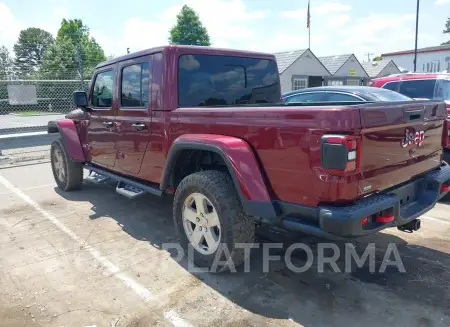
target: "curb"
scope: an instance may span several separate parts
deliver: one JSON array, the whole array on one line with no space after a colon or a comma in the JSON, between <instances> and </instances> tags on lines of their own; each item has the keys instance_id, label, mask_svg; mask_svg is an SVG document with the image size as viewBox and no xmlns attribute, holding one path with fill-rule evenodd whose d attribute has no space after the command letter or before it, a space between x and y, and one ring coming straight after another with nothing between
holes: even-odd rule
<instances>
[{"instance_id":1,"label":"curb","mask_svg":"<svg viewBox=\"0 0 450 327\"><path fill-rule=\"evenodd\" d=\"M23 118L30 117L42 116L55 115L64 115L61 113L57 113L59 112L53 113L55 112L50 112L46 113L44 112L37 114L24 115L19 112L20 113L14 112L16 113L9 113L9 115L17 117L25 117Z\"/></svg>"},{"instance_id":2,"label":"curb","mask_svg":"<svg viewBox=\"0 0 450 327\"><path fill-rule=\"evenodd\" d=\"M60 133L53 133L49 134L46 132L35 132L31 133L21 133L4 135L0 135L0 156L2 150L13 149L25 148L32 147L49 145L55 140L60 137Z\"/></svg>"},{"instance_id":3,"label":"curb","mask_svg":"<svg viewBox=\"0 0 450 327\"><path fill-rule=\"evenodd\" d=\"M47 123L46 125L40 126L35 126L17 127L1 129L0 130L0 137L4 136L5 135L18 134L18 133L22 134L27 133L38 132L47 131Z\"/></svg>"}]
</instances>

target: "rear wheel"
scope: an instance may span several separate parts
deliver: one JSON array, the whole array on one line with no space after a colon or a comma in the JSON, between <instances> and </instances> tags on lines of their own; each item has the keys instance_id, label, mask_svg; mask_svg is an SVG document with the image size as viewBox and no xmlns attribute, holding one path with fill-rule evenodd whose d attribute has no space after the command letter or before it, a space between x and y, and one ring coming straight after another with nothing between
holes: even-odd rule
<instances>
[{"instance_id":1,"label":"rear wheel","mask_svg":"<svg viewBox=\"0 0 450 327\"><path fill-rule=\"evenodd\" d=\"M56 182L59 188L65 191L69 191L74 190L80 188L83 182L83 171L82 164L78 162L73 162L70 158L61 140L57 140L52 143L51 148L51 163L53 175Z\"/></svg>"},{"instance_id":2,"label":"rear wheel","mask_svg":"<svg viewBox=\"0 0 450 327\"><path fill-rule=\"evenodd\" d=\"M255 225L253 218L245 214L231 179L226 173L210 170L195 173L185 177L179 185L175 194L173 211L175 224L181 243L185 250L192 246L193 261L197 266L210 268L212 272L220 272L237 266L244 262L246 253L242 247L236 245L240 243L250 243L254 241Z\"/></svg>"}]
</instances>

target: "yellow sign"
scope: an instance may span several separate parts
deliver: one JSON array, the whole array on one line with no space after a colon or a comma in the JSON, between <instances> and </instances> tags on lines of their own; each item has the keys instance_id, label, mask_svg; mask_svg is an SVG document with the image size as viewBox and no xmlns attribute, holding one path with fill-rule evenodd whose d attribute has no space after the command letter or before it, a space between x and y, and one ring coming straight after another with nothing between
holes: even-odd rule
<instances>
[{"instance_id":1,"label":"yellow sign","mask_svg":"<svg viewBox=\"0 0 450 327\"><path fill-rule=\"evenodd\" d=\"M349 69L349 76L356 76L356 70L354 68L350 68L352 69Z\"/></svg>"}]
</instances>

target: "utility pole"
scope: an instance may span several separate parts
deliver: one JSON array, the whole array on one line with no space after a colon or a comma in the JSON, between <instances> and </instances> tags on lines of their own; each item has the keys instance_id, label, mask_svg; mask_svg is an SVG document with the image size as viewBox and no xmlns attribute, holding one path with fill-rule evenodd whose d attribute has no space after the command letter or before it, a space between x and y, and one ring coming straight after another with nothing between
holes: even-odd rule
<instances>
[{"instance_id":1,"label":"utility pole","mask_svg":"<svg viewBox=\"0 0 450 327\"><path fill-rule=\"evenodd\" d=\"M419 18L419 14L420 0L417 0L416 19L416 24L415 37L415 41L414 60L414 72L416 72L417 64L417 56L418 38L418 30Z\"/></svg>"},{"instance_id":2,"label":"utility pole","mask_svg":"<svg viewBox=\"0 0 450 327\"><path fill-rule=\"evenodd\" d=\"M366 53L368 60L368 62L372 61L370 60L370 56L374 54L375 53Z\"/></svg>"},{"instance_id":3,"label":"utility pole","mask_svg":"<svg viewBox=\"0 0 450 327\"><path fill-rule=\"evenodd\" d=\"M81 90L84 90L84 70L82 54L81 47L81 43L83 32L86 30L82 27L78 29L77 34L76 54L76 58L78 63L78 71L80 78Z\"/></svg>"}]
</instances>

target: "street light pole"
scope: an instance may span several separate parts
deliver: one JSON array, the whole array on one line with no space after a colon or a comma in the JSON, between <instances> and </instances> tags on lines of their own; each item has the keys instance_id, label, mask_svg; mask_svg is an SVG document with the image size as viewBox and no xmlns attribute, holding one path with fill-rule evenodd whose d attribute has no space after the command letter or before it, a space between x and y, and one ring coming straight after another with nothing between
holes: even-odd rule
<instances>
[{"instance_id":1,"label":"street light pole","mask_svg":"<svg viewBox=\"0 0 450 327\"><path fill-rule=\"evenodd\" d=\"M419 16L419 12L420 0L417 0L416 20L415 40L415 44L414 59L414 72L416 72L417 64L417 56L418 38L418 32Z\"/></svg>"}]
</instances>

